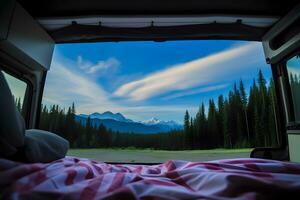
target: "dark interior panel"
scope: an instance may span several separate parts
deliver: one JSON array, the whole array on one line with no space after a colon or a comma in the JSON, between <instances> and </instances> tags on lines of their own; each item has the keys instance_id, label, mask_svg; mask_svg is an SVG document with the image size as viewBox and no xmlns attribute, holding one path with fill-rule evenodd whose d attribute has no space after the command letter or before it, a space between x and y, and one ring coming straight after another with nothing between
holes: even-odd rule
<instances>
[{"instance_id":1,"label":"dark interior panel","mask_svg":"<svg viewBox=\"0 0 300 200\"><path fill-rule=\"evenodd\" d=\"M56 0L48 1L42 0L38 1L30 0L19 0L19 3L34 17L82 16L85 15L121 15L128 14L132 15L143 14L195 14L199 15L204 14L233 14L256 15L263 15L282 16L295 6L300 1L294 0L279 1L269 0L221 0L184 0L186 1L178 0L125 0L87 0L83 1L77 0L64 0L66 1Z\"/></svg>"}]
</instances>

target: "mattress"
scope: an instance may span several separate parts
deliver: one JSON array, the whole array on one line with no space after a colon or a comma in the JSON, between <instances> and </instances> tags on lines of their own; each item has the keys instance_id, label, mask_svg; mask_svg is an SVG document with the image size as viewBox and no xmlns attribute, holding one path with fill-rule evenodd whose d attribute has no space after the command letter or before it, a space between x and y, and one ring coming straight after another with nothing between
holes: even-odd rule
<instances>
[{"instance_id":1,"label":"mattress","mask_svg":"<svg viewBox=\"0 0 300 200\"><path fill-rule=\"evenodd\" d=\"M3 159L0 159L0 186L1 198L6 199L263 199L300 199L300 164L270 160L260 159L234 159L218 160L206 162L191 162L179 160L171 160L158 165L109 164L102 162L82 158L72 157L67 157L50 163L34 163L28 164L20 163Z\"/></svg>"}]
</instances>

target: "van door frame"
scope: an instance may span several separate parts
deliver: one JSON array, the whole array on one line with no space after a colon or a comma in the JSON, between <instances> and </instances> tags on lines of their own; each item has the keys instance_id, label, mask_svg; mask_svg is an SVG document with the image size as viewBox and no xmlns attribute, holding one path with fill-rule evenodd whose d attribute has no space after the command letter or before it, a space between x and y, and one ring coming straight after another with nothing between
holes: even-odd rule
<instances>
[{"instance_id":1,"label":"van door frame","mask_svg":"<svg viewBox=\"0 0 300 200\"><path fill-rule=\"evenodd\" d=\"M280 112L279 120L282 142L280 148L271 150L271 149L264 148L256 149L251 153L251 157L258 157L263 154L269 149L271 153L274 152L280 152L281 156L283 156L279 158L285 160L290 160L289 156L288 137L287 130L289 127L291 122L295 122L295 116L291 91L287 69L286 64L288 59L292 57L299 52L300 46L300 32L298 27L300 20L300 3L284 17L271 28L265 35L262 40L266 58L267 63L271 64L273 77L275 85L277 99Z\"/></svg>"}]
</instances>

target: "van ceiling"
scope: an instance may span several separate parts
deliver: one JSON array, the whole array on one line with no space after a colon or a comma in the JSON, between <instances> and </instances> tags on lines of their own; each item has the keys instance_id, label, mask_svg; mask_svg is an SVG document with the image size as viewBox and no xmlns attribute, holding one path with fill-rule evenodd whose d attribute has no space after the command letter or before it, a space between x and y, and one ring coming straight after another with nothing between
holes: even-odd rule
<instances>
[{"instance_id":1,"label":"van ceiling","mask_svg":"<svg viewBox=\"0 0 300 200\"><path fill-rule=\"evenodd\" d=\"M266 31L279 19L299 3L299 0L287 0L283 1L267 0L62 0L40 1L28 0L17 0L48 32L57 43L74 42L109 41L138 40L153 40L160 41L178 39L227 39L260 40ZM201 23L183 23L176 25L177 18L184 18L180 21L188 21L189 17L193 17L193 22L197 22L201 21ZM169 17L172 23L167 26L163 26L161 21L165 17ZM213 16L220 20L224 17L230 18L232 21L217 20L213 20ZM137 25L137 21L144 24L144 26ZM265 23L260 26L254 25L261 22ZM129 21L122 21L125 17L129 18ZM246 18L251 18L249 24ZM112 23L110 18L115 18ZM134 18L133 23L131 18Z\"/></svg>"}]
</instances>

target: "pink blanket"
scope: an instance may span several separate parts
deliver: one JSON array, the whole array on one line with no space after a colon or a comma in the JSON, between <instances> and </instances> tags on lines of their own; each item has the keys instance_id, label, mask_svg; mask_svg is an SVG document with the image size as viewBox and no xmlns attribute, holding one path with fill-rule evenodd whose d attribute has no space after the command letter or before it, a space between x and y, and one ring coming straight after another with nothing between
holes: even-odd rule
<instances>
[{"instance_id":1,"label":"pink blanket","mask_svg":"<svg viewBox=\"0 0 300 200\"><path fill-rule=\"evenodd\" d=\"M67 157L48 164L23 164L2 159L0 159L0 191L3 199L291 199L300 199L300 164L259 159L241 159L221 160L206 162L169 161L159 165L145 166L147 165L113 165L86 159L71 157Z\"/></svg>"}]
</instances>

